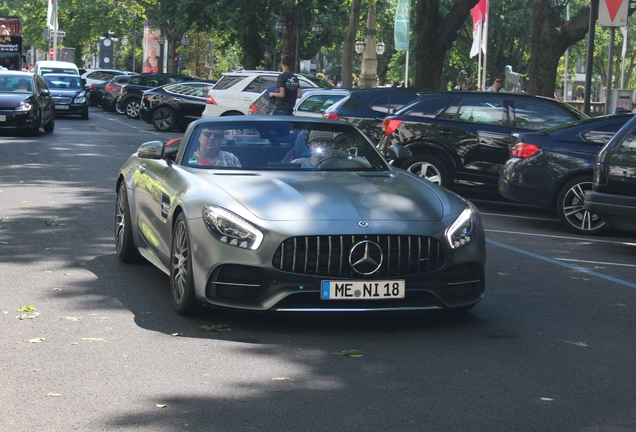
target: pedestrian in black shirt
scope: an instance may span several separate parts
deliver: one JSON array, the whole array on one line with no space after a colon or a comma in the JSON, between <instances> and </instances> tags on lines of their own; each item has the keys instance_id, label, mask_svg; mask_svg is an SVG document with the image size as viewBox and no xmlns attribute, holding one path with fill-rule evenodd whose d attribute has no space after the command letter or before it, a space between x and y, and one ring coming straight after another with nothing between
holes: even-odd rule
<instances>
[{"instance_id":1,"label":"pedestrian in black shirt","mask_svg":"<svg viewBox=\"0 0 636 432\"><path fill-rule=\"evenodd\" d=\"M273 115L293 115L293 110L297 98L301 97L301 92L298 78L290 71L291 60L291 56L287 55L282 55L281 64L283 71L278 77L277 82L278 91L269 93L270 98L276 98Z\"/></svg>"}]
</instances>

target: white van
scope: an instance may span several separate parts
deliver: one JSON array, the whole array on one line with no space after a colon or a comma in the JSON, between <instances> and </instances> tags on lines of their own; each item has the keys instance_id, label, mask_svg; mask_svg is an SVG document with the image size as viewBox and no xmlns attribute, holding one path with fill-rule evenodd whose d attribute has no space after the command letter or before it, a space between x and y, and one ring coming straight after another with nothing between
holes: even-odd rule
<instances>
[{"instance_id":1,"label":"white van","mask_svg":"<svg viewBox=\"0 0 636 432\"><path fill-rule=\"evenodd\" d=\"M40 75L44 75L48 73L58 73L80 75L77 66L73 63L61 61L37 61L34 67L33 72Z\"/></svg>"}]
</instances>

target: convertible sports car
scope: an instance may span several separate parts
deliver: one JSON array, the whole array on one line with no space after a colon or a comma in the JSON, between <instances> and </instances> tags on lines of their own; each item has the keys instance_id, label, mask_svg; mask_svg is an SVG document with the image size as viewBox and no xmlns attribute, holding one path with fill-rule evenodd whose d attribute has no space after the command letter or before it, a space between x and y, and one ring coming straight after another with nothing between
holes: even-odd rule
<instances>
[{"instance_id":1,"label":"convertible sports car","mask_svg":"<svg viewBox=\"0 0 636 432\"><path fill-rule=\"evenodd\" d=\"M144 142L122 168L117 181L115 237L118 257L124 262L136 262L142 256L170 276L171 297L176 311L184 315L197 314L203 305L259 311L298 312L408 311L435 309L467 311L480 301L484 293L485 238L480 216L473 205L457 195L404 170L391 167L359 129L345 122L285 116L237 116L197 120L189 125L182 140ZM404 157L405 148L397 146L390 150Z\"/></svg>"}]
</instances>

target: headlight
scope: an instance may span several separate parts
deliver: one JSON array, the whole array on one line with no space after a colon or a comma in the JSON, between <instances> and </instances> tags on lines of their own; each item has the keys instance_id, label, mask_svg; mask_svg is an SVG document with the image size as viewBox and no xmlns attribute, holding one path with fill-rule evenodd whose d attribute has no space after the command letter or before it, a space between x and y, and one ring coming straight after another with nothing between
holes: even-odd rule
<instances>
[{"instance_id":1,"label":"headlight","mask_svg":"<svg viewBox=\"0 0 636 432\"><path fill-rule=\"evenodd\" d=\"M23 111L29 111L32 109L32 105L28 102L24 101L20 103L20 105L14 110L22 112Z\"/></svg>"},{"instance_id":2,"label":"headlight","mask_svg":"<svg viewBox=\"0 0 636 432\"><path fill-rule=\"evenodd\" d=\"M474 208L471 206L465 209L453 223L446 229L445 236L452 249L458 249L470 243L474 240Z\"/></svg>"},{"instance_id":3,"label":"headlight","mask_svg":"<svg viewBox=\"0 0 636 432\"><path fill-rule=\"evenodd\" d=\"M81 97L75 97L74 99L74 103L81 104L85 103L86 99L84 96L79 96Z\"/></svg>"},{"instance_id":4,"label":"headlight","mask_svg":"<svg viewBox=\"0 0 636 432\"><path fill-rule=\"evenodd\" d=\"M204 223L208 231L218 240L223 243L240 248L255 250L259 247L263 239L263 235L259 229L255 226L239 216L227 210L217 206L211 205L205 205L202 209L202 214Z\"/></svg>"}]
</instances>

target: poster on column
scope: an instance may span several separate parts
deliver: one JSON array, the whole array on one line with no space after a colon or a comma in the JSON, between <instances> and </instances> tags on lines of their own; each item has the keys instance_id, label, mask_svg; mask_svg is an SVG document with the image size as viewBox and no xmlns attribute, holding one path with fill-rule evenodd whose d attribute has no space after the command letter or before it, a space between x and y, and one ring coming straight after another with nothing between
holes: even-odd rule
<instances>
[{"instance_id":1,"label":"poster on column","mask_svg":"<svg viewBox=\"0 0 636 432\"><path fill-rule=\"evenodd\" d=\"M155 73L159 72L161 61L160 55L161 51L159 46L158 39L161 33L160 29L153 29L151 21L145 21L144 24L143 51L143 60L142 73Z\"/></svg>"},{"instance_id":2,"label":"poster on column","mask_svg":"<svg viewBox=\"0 0 636 432\"><path fill-rule=\"evenodd\" d=\"M598 25L605 27L621 27L627 25L629 0L600 0L599 4Z\"/></svg>"}]
</instances>

